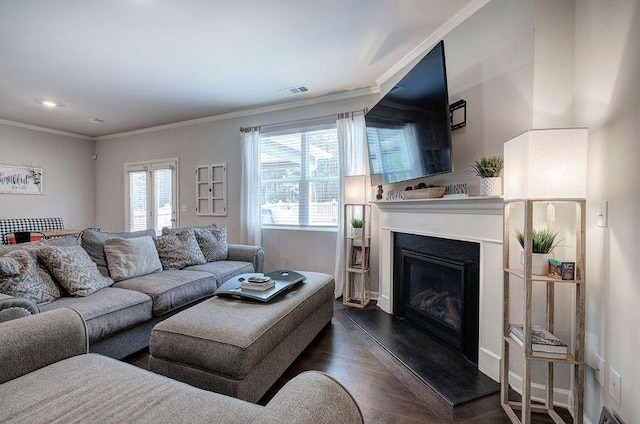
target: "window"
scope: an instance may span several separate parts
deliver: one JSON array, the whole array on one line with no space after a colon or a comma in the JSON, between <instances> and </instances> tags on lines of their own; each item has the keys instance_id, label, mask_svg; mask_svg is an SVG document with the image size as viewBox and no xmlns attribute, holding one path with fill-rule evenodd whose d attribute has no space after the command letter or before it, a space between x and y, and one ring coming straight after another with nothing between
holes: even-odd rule
<instances>
[{"instance_id":1,"label":"window","mask_svg":"<svg viewBox=\"0 0 640 424\"><path fill-rule=\"evenodd\" d=\"M282 134L262 134L261 139L261 212L263 225L278 226L337 227L337 211L339 191L339 169L337 131L334 124L332 127L316 128L302 132Z\"/></svg>"},{"instance_id":2,"label":"window","mask_svg":"<svg viewBox=\"0 0 640 424\"><path fill-rule=\"evenodd\" d=\"M163 227L176 227L177 183L177 159L143 163L125 164L125 177L126 185L125 202L126 206L125 219L127 231L137 231L152 228L158 235Z\"/></svg>"}]
</instances>

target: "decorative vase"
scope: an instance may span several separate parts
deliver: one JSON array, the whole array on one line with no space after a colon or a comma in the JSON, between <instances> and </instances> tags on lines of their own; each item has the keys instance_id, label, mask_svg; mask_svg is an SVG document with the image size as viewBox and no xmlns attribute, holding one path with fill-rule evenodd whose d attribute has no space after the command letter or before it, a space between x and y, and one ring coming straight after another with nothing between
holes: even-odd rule
<instances>
[{"instance_id":1,"label":"decorative vase","mask_svg":"<svg viewBox=\"0 0 640 424\"><path fill-rule=\"evenodd\" d=\"M536 275L541 275L546 276L548 273L549 259L551 259L553 255L549 254L532 253L532 273ZM524 256L525 252L521 250L520 262L524 270Z\"/></svg>"},{"instance_id":2,"label":"decorative vase","mask_svg":"<svg viewBox=\"0 0 640 424\"><path fill-rule=\"evenodd\" d=\"M502 195L502 177L485 177L480 180L480 196L498 196Z\"/></svg>"}]
</instances>

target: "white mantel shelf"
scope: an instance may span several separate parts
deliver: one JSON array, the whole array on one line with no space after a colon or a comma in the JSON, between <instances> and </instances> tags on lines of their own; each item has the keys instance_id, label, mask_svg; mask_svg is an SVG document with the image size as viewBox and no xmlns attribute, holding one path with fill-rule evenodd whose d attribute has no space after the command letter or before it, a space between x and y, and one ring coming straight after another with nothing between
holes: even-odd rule
<instances>
[{"instance_id":1,"label":"white mantel shelf","mask_svg":"<svg viewBox=\"0 0 640 424\"><path fill-rule=\"evenodd\" d=\"M492 214L502 215L504 212L504 202L502 196L488 196L484 197L476 196L456 198L441 198L413 199L393 201L371 201L370 203L374 204L383 212L414 212L451 213Z\"/></svg>"}]
</instances>

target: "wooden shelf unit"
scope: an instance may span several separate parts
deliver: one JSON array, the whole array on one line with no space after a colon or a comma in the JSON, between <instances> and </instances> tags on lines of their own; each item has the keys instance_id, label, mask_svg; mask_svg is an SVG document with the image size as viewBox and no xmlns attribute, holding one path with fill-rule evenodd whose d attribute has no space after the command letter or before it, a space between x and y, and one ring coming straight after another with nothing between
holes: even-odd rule
<instances>
[{"instance_id":1,"label":"wooden shelf unit","mask_svg":"<svg viewBox=\"0 0 640 424\"><path fill-rule=\"evenodd\" d=\"M371 206L367 204L346 204L344 216L345 236L344 242L345 250L345 284L343 296L343 304L348 306L360 308L365 308L370 301L370 273L371 219ZM351 218L360 218L364 223L359 235L354 234L351 222Z\"/></svg>"},{"instance_id":2,"label":"wooden shelf unit","mask_svg":"<svg viewBox=\"0 0 640 424\"><path fill-rule=\"evenodd\" d=\"M503 328L501 405L513 423L531 424L531 412L547 413L555 423L565 423L554 409L553 397L554 381L554 363L567 364L572 367L572 385L573 403L571 412L574 424L583 423L585 364L585 236L585 200L575 200L542 199L530 200L505 201L503 243L503 283L504 287L503 308ZM576 205L575 258L575 280L560 280L545 276L532 274L531 267L533 219L534 204L539 203L553 204L571 202ZM545 358L532 356L530 333L532 324L533 285L546 285L546 302L545 313L546 327L549 332L554 333L555 317L555 294L556 284L575 284L575 304L573 352L569 353L566 358ZM512 236L510 230L511 208L518 203L523 204L524 211L525 259L524 270L510 268L510 240ZM510 314L510 286L512 279L524 282L524 320L523 331L525 335L522 347L509 336ZM509 399L510 345L523 362L522 381L522 402L515 402ZM542 404L538 403L532 404L532 366L533 362L543 362L545 369L545 398ZM520 417L515 411L520 410Z\"/></svg>"}]
</instances>

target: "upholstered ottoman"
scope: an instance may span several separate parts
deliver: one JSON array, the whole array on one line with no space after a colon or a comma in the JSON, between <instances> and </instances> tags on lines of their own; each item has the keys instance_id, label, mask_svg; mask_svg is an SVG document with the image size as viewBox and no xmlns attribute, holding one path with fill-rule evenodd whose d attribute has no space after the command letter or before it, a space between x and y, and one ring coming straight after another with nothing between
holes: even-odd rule
<instances>
[{"instance_id":1,"label":"upholstered ottoman","mask_svg":"<svg viewBox=\"0 0 640 424\"><path fill-rule=\"evenodd\" d=\"M253 402L257 402L305 348L331 320L333 313L334 280L330 275L311 272L301 272L307 279L267 303L214 297L175 315L157 324L152 331L150 346L150 367L152 371L197 387Z\"/></svg>"}]
</instances>

